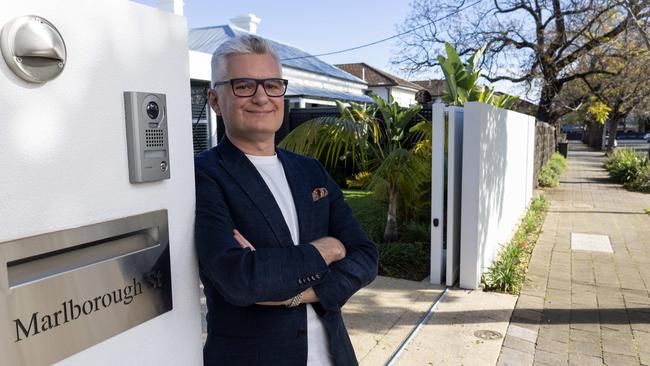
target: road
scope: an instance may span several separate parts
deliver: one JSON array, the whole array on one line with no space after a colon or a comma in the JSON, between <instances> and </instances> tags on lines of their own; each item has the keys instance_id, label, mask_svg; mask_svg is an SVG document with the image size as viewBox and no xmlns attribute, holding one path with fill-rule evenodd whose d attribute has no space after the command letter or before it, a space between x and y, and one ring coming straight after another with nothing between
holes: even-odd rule
<instances>
[{"instance_id":1,"label":"road","mask_svg":"<svg viewBox=\"0 0 650 366\"><path fill-rule=\"evenodd\" d=\"M618 146L619 148L624 147L629 148L633 148L639 152L647 153L648 150L650 146L650 143L649 143L644 140L617 140Z\"/></svg>"}]
</instances>

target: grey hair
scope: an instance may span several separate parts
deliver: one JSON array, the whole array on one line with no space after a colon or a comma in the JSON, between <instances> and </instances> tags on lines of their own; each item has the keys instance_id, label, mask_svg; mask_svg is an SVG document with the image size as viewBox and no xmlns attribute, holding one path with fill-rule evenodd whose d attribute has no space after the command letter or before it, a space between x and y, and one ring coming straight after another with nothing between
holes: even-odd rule
<instances>
[{"instance_id":1,"label":"grey hair","mask_svg":"<svg viewBox=\"0 0 650 366\"><path fill-rule=\"evenodd\" d=\"M230 39L221 44L215 51L212 56L211 65L212 74L210 88L214 87L214 83L218 81L222 81L226 74L227 56L242 54L270 54L276 62L281 73L282 70L281 64L277 54L271 46L265 39L255 35L249 34L244 34Z\"/></svg>"}]
</instances>

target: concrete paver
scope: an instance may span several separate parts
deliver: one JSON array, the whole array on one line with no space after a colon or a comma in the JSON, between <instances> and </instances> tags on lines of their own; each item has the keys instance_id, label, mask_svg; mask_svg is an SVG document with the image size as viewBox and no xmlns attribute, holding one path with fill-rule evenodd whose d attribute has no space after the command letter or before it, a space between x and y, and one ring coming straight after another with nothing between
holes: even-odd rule
<instances>
[{"instance_id":1,"label":"concrete paver","mask_svg":"<svg viewBox=\"0 0 650 366\"><path fill-rule=\"evenodd\" d=\"M444 287L429 284L427 280L421 282L404 280L379 276L372 284L356 293L343 308L343 315L359 364L368 366L383 365L397 349L404 340L427 312L431 305L444 292Z\"/></svg>"},{"instance_id":2,"label":"concrete paver","mask_svg":"<svg viewBox=\"0 0 650 366\"><path fill-rule=\"evenodd\" d=\"M482 330L490 330L505 335L516 297L510 295L479 291L471 291L459 289L449 289L447 295L439 304L435 312L405 349L395 364L401 366L426 365L495 365L504 339L500 338L486 340L476 337L475 332ZM511 347L507 364L519 365L532 363L532 354L521 350L534 351L533 344L525 339L534 339L536 332L527 325L516 328L516 334L523 337L510 339L506 346Z\"/></svg>"},{"instance_id":3,"label":"concrete paver","mask_svg":"<svg viewBox=\"0 0 650 366\"><path fill-rule=\"evenodd\" d=\"M561 178L561 186L544 192L551 205L530 262L527 278L513 314L529 314L533 311L542 314L537 322L534 317L513 316L510 326L517 333L521 320L539 324L538 336L533 342L529 336L525 344L505 340L498 364L512 364L514 347L520 352L530 353L531 342L535 349L532 364L580 365L650 365L650 216L643 212L643 208L650 208L650 195L626 191L619 185L611 182L602 166L604 159L603 153L590 151L580 144L570 144L569 167ZM595 250L603 247L604 237L608 240L613 252L609 253ZM571 237L582 242L571 250Z\"/></svg>"}]
</instances>

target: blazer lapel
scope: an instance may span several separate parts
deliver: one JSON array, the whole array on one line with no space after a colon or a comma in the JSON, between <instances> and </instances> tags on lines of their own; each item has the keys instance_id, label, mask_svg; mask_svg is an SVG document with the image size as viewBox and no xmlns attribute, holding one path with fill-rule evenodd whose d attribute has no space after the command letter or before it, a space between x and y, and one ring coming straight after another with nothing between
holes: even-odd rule
<instances>
[{"instance_id":1,"label":"blazer lapel","mask_svg":"<svg viewBox=\"0 0 650 366\"><path fill-rule=\"evenodd\" d=\"M276 151L284 169L292 194L296 210L298 217L300 241L308 240L309 235L308 230L310 226L308 221L310 218L309 212L313 204L310 186L307 182L306 172L301 168L297 161L283 150L277 149Z\"/></svg>"},{"instance_id":2,"label":"blazer lapel","mask_svg":"<svg viewBox=\"0 0 650 366\"><path fill-rule=\"evenodd\" d=\"M239 185L241 189L245 192L267 221L277 240L281 246L286 246L291 245L292 241L291 235L282 213L271 192L255 167L246 156L231 143L228 139L224 137L216 149L222 157L219 161L224 168Z\"/></svg>"}]
</instances>

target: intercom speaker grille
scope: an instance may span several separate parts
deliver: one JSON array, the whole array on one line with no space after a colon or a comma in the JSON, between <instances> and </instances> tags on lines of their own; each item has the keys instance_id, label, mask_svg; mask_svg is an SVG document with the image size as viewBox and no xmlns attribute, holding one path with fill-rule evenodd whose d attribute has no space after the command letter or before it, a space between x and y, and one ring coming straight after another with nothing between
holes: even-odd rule
<instances>
[{"instance_id":1,"label":"intercom speaker grille","mask_svg":"<svg viewBox=\"0 0 650 366\"><path fill-rule=\"evenodd\" d=\"M164 147L164 133L162 130L152 129L146 129L145 133L146 147Z\"/></svg>"}]
</instances>

